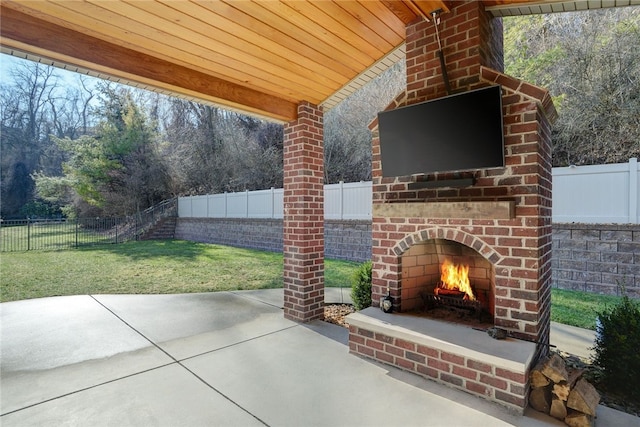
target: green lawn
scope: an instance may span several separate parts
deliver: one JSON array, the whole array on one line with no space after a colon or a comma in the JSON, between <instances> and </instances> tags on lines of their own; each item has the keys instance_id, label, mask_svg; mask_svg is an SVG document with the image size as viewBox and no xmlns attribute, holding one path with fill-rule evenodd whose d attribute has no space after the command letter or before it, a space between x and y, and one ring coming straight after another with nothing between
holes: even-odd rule
<instances>
[{"instance_id":1,"label":"green lawn","mask_svg":"<svg viewBox=\"0 0 640 427\"><path fill-rule=\"evenodd\" d=\"M137 293L142 294L206 292L228 290L273 288L282 287L283 257L281 253L268 252L175 240L133 242L53 252L49 251L14 252L0 254L0 298L2 302L59 295ZM351 276L360 263L332 260L325 260L325 285L332 287L349 287Z\"/></svg>"},{"instance_id":2,"label":"green lawn","mask_svg":"<svg viewBox=\"0 0 640 427\"><path fill-rule=\"evenodd\" d=\"M176 240L132 242L60 251L43 251L0 253L0 302L61 295L96 294L146 294L207 292L229 290L275 288L282 287L283 257L281 253L276 253ZM596 313L620 301L619 297L552 289L552 321L595 330ZM350 287L352 276L360 264L355 262L325 260L325 285L331 287Z\"/></svg>"},{"instance_id":3,"label":"green lawn","mask_svg":"<svg viewBox=\"0 0 640 427\"><path fill-rule=\"evenodd\" d=\"M556 322L589 329L595 330L595 324L597 312L602 312L606 307L610 307L621 301L621 297L574 291L555 289L552 290L552 304L551 319Z\"/></svg>"}]
</instances>

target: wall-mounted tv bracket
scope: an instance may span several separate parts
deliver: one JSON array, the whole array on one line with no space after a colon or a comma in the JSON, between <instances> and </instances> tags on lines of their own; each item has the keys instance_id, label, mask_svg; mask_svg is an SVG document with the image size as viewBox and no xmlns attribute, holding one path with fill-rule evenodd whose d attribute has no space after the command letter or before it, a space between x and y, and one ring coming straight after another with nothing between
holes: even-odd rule
<instances>
[{"instance_id":1,"label":"wall-mounted tv bracket","mask_svg":"<svg viewBox=\"0 0 640 427\"><path fill-rule=\"evenodd\" d=\"M446 180L424 181L419 181L413 182L408 184L408 190L415 190L437 188L461 188L473 186L475 183L475 178L471 177L472 178L457 178Z\"/></svg>"},{"instance_id":2,"label":"wall-mounted tv bracket","mask_svg":"<svg viewBox=\"0 0 640 427\"><path fill-rule=\"evenodd\" d=\"M437 9L431 12L432 21L434 24L438 46L438 54L440 61L443 78L447 95L451 95L451 90L443 51L439 34L439 30L438 26L440 23L440 19L439 15L442 13L442 9Z\"/></svg>"}]
</instances>

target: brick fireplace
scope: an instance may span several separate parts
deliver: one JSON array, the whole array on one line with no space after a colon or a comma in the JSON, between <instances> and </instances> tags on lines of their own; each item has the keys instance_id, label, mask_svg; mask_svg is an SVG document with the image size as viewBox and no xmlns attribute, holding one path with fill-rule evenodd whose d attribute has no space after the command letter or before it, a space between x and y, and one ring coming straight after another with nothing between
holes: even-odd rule
<instances>
[{"instance_id":1,"label":"brick fireplace","mask_svg":"<svg viewBox=\"0 0 640 427\"><path fill-rule=\"evenodd\" d=\"M502 22L489 16L480 2L455 2L450 12L441 16L440 31L452 91L456 93L497 84L501 86L505 147L505 168L389 178L382 176L377 120L371 124L373 157L373 257L372 307L350 316L350 351L414 372L519 410L525 409L529 368L548 348L550 320L551 234L551 170L550 123L557 115L547 91L502 74ZM438 279L440 265L445 257L469 264L469 275L489 314L491 324L508 331L510 338L498 341L481 332L464 325L444 322L413 314L422 308L421 293L431 292ZM392 109L445 96L445 89L441 72L433 23L423 20L407 25L407 88L387 109ZM388 293L392 297L393 313L384 313L377 306ZM472 184L457 186L449 184L462 180Z\"/></svg>"}]
</instances>

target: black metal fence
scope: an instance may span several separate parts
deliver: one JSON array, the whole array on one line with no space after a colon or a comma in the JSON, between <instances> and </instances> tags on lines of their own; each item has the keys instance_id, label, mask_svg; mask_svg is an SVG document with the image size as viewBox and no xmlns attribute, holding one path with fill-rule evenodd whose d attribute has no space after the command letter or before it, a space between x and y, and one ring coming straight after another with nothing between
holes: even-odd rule
<instances>
[{"instance_id":1,"label":"black metal fence","mask_svg":"<svg viewBox=\"0 0 640 427\"><path fill-rule=\"evenodd\" d=\"M96 218L61 219L36 219L0 220L0 252L8 252L38 250L56 250L76 248L84 246L122 243L131 240L138 240L146 233L160 220L164 218L177 215L177 199L170 199L135 215L124 217Z\"/></svg>"}]
</instances>

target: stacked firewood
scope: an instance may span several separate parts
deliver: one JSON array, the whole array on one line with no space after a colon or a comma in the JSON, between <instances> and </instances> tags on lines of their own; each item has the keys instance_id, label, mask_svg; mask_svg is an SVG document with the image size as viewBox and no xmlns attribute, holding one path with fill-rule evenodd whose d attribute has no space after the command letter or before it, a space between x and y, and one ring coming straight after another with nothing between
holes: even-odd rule
<instances>
[{"instance_id":1,"label":"stacked firewood","mask_svg":"<svg viewBox=\"0 0 640 427\"><path fill-rule=\"evenodd\" d=\"M563 421L571 427L593 427L597 406L600 400L600 396L593 386L582 375L584 370L567 367L562 357L554 353L551 357L541 360L538 364L530 373L530 387L529 404L538 411L543 412Z\"/></svg>"}]
</instances>

